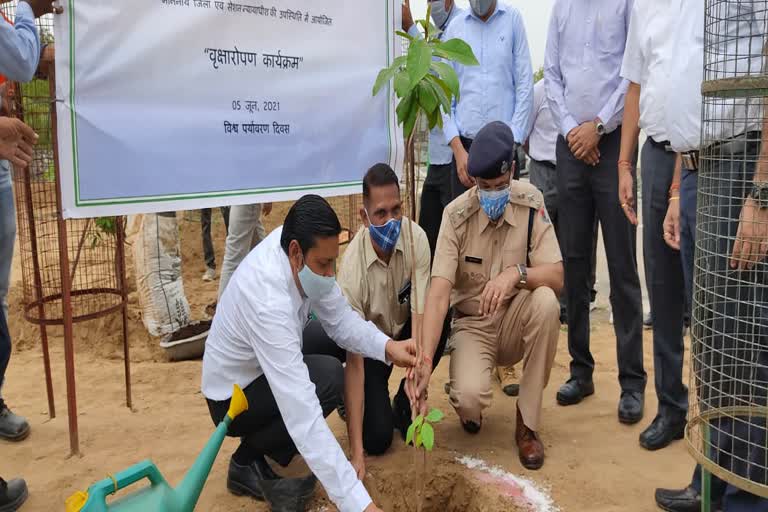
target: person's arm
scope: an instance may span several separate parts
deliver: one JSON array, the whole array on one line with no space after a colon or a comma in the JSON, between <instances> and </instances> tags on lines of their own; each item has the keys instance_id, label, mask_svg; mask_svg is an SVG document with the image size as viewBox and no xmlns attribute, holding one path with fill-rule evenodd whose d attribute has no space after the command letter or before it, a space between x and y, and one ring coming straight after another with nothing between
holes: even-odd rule
<instances>
[{"instance_id":1,"label":"person's arm","mask_svg":"<svg viewBox=\"0 0 768 512\"><path fill-rule=\"evenodd\" d=\"M598 115L599 119L604 123L607 131L611 131L617 127L622 118L621 114L624 107L624 100L629 84L628 79L622 79L617 87L605 103ZM633 0L628 0L624 13L625 34L629 35L630 26L632 18L632 13L634 9L634 4ZM626 45L624 49L626 52Z\"/></svg>"},{"instance_id":2,"label":"person's arm","mask_svg":"<svg viewBox=\"0 0 768 512\"><path fill-rule=\"evenodd\" d=\"M636 151L638 138L640 133L639 123L640 113L639 109L640 85L631 81L626 97L621 132L621 145L617 171L619 180L619 200L625 215L634 226L638 224L635 208L633 168L633 155Z\"/></svg>"},{"instance_id":3,"label":"person's arm","mask_svg":"<svg viewBox=\"0 0 768 512\"><path fill-rule=\"evenodd\" d=\"M452 101L450 115L443 113L443 131L445 138L445 143L453 148L456 155L454 144L454 141L458 143L463 151L463 147L459 139L459 131L458 126L455 120L456 115L457 103L455 96ZM447 41L455 37L453 28L456 23L454 19L445 30L442 40ZM452 66L455 72L459 75L459 64L453 61L447 63Z\"/></svg>"},{"instance_id":4,"label":"person's arm","mask_svg":"<svg viewBox=\"0 0 768 512\"><path fill-rule=\"evenodd\" d=\"M34 20L35 14L30 4L25 1L20 1L17 7L15 22L13 26L0 19L0 74L13 81L26 82L31 81L37 69L40 56L40 40Z\"/></svg>"},{"instance_id":5,"label":"person's arm","mask_svg":"<svg viewBox=\"0 0 768 512\"><path fill-rule=\"evenodd\" d=\"M311 470L324 486L329 496L342 512L361 512L373 502L324 419L322 410L301 351L300 333L295 318L289 317L290 303L282 304L278 302L268 308L250 309L247 303L243 305L250 332L251 344L266 377L286 427L299 452Z\"/></svg>"},{"instance_id":6,"label":"person's arm","mask_svg":"<svg viewBox=\"0 0 768 512\"><path fill-rule=\"evenodd\" d=\"M527 139L529 132L531 115L533 110L533 73L529 47L525 28L522 18L519 13L513 23L514 51L514 68L513 72L515 85L515 109L510 126L516 142L521 143Z\"/></svg>"},{"instance_id":7,"label":"person's arm","mask_svg":"<svg viewBox=\"0 0 768 512\"><path fill-rule=\"evenodd\" d=\"M363 434L364 401L365 397L364 390L365 377L363 357L357 354L347 353L345 369L345 385L344 390L347 428L350 444L351 462L359 479L363 481L365 474L365 462L364 457Z\"/></svg>"},{"instance_id":8,"label":"person's arm","mask_svg":"<svg viewBox=\"0 0 768 512\"><path fill-rule=\"evenodd\" d=\"M544 75L547 97L552 115L560 130L563 137L567 138L569 133L579 125L568 111L565 100L565 91L559 57L560 50L559 45L558 12L561 2L557 2L554 6L550 20L546 47L544 71Z\"/></svg>"},{"instance_id":9,"label":"person's arm","mask_svg":"<svg viewBox=\"0 0 768 512\"><path fill-rule=\"evenodd\" d=\"M672 183L669 190L668 207L666 215L663 224L663 237L668 246L675 250L680 250L680 193L681 167L682 161L679 152L676 156L675 166Z\"/></svg>"}]
</instances>

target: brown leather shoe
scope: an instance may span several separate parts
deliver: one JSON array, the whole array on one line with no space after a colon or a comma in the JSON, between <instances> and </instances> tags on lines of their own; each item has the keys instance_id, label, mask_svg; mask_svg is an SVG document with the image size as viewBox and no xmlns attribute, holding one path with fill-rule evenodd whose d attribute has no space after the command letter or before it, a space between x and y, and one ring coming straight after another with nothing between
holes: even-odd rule
<instances>
[{"instance_id":1,"label":"brown leather shoe","mask_svg":"<svg viewBox=\"0 0 768 512\"><path fill-rule=\"evenodd\" d=\"M533 470L539 470L543 465L545 456L544 451L544 447L537 434L526 426L523 421L519 408L517 408L517 415L516 440L519 452L519 458L522 464L526 469Z\"/></svg>"}]
</instances>

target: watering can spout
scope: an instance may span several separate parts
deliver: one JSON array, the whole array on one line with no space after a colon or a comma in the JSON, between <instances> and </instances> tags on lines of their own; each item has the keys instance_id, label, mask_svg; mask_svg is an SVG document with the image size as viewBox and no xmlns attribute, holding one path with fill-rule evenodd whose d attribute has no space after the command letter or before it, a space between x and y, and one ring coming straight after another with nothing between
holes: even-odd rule
<instances>
[{"instance_id":1,"label":"watering can spout","mask_svg":"<svg viewBox=\"0 0 768 512\"><path fill-rule=\"evenodd\" d=\"M229 426L236 417L248 409L248 402L241 388L235 384L228 413L221 422L192 466L176 490L176 494L179 500L183 504L180 510L193 510L198 499L228 430Z\"/></svg>"}]
</instances>

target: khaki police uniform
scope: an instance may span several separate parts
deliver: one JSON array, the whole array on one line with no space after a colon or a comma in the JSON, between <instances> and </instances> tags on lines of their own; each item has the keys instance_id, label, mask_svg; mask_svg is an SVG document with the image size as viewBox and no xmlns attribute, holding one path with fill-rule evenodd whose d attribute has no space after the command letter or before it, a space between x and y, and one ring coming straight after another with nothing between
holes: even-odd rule
<instances>
[{"instance_id":1,"label":"khaki police uniform","mask_svg":"<svg viewBox=\"0 0 768 512\"><path fill-rule=\"evenodd\" d=\"M479 316L481 296L487 283L506 270L520 263L532 267L562 262L560 249L540 191L527 183L512 180L510 198L503 215L495 224L481 209L476 186L472 188L447 206L444 213L431 276L447 279L453 284L451 302L455 317L452 333L455 350L452 354L450 368L450 402L464 421L480 422L483 410L490 405L492 396L492 373L497 365L509 365L523 361L523 372L518 403L525 425L533 431L538 431L543 388L547 385L556 350L560 327L558 298L551 288L541 287L534 291L517 290L496 316ZM534 213L531 246L527 248L529 219L532 209Z\"/></svg>"}]
</instances>

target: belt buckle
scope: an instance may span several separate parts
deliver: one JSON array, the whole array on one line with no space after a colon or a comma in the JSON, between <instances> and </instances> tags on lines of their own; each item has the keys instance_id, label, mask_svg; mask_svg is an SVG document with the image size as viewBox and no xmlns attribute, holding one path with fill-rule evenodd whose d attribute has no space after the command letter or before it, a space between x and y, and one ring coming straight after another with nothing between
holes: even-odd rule
<instances>
[{"instance_id":1,"label":"belt buckle","mask_svg":"<svg viewBox=\"0 0 768 512\"><path fill-rule=\"evenodd\" d=\"M682 162L687 170L694 171L698 170L698 160L697 155L693 152L689 152L683 153L681 155Z\"/></svg>"}]
</instances>

